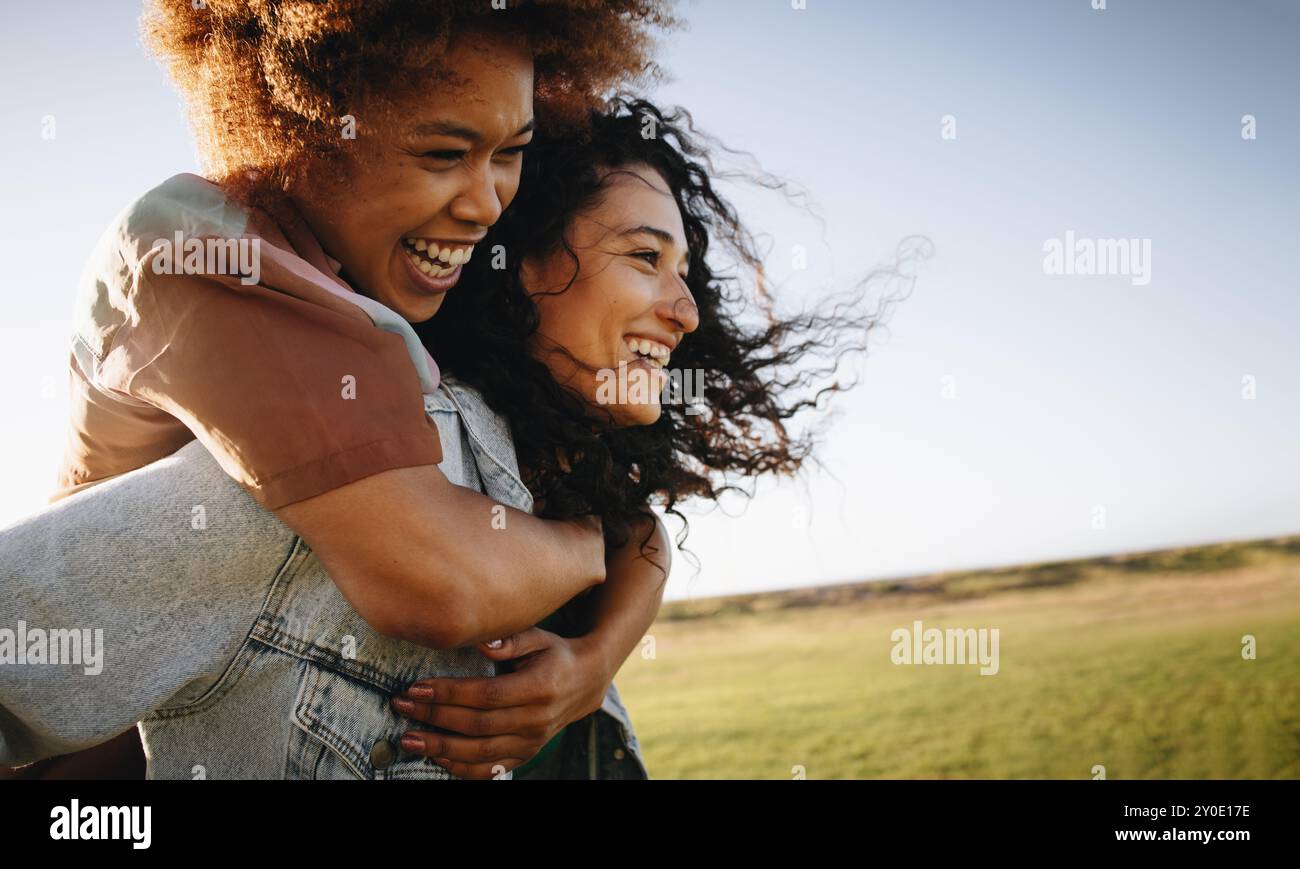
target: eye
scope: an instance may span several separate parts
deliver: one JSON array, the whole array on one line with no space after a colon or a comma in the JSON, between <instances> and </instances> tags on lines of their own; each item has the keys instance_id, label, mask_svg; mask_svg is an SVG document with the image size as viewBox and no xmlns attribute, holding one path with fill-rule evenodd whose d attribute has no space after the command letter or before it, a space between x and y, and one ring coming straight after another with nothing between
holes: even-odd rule
<instances>
[{"instance_id":1,"label":"eye","mask_svg":"<svg viewBox=\"0 0 1300 869\"><path fill-rule=\"evenodd\" d=\"M468 152L464 150L442 150L438 151L431 151L423 153L421 156L429 158L451 162L457 161L463 158Z\"/></svg>"},{"instance_id":2,"label":"eye","mask_svg":"<svg viewBox=\"0 0 1300 869\"><path fill-rule=\"evenodd\" d=\"M643 260L653 266L657 267L660 259L660 252L652 250L640 251L631 253L630 256Z\"/></svg>"},{"instance_id":3,"label":"eye","mask_svg":"<svg viewBox=\"0 0 1300 869\"><path fill-rule=\"evenodd\" d=\"M531 143L532 142L504 149L497 153L500 155L504 155L512 157L520 155L524 153Z\"/></svg>"}]
</instances>

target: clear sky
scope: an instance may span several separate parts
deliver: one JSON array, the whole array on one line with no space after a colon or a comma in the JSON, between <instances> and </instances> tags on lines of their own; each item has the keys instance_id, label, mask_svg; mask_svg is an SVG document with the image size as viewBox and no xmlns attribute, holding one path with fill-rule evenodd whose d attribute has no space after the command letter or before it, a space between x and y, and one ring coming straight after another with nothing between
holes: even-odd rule
<instances>
[{"instance_id":1,"label":"clear sky","mask_svg":"<svg viewBox=\"0 0 1300 869\"><path fill-rule=\"evenodd\" d=\"M692 27L666 45L662 61L675 78L652 96L690 108L702 127L808 192L822 224L769 194L729 187L749 223L768 237L782 302L795 306L851 284L910 234L927 235L936 251L860 370L864 383L842 399L819 455L825 468L798 485L762 485L757 500L693 519L690 542L702 570L678 556L668 595L707 595L1300 532L1300 295L1295 277L1300 109L1300 3L1112 0L1099 12L1086 0L1026 0L1022 2L811 0L799 11L787 0L699 0L680 7ZM71 304L80 267L103 226L135 195L197 164L175 93L139 45L133 3L52 2L9 7L0 41L0 174L8 206L0 212L6 315L0 319L0 354L9 400L0 424L0 524L40 507L48 495L62 444ZM1072 231L1077 238L1150 240L1150 277L1044 274L1044 243ZM789 268L795 246L808 250L806 270ZM1255 116L1256 139L1242 139L1242 116Z\"/></svg>"}]
</instances>

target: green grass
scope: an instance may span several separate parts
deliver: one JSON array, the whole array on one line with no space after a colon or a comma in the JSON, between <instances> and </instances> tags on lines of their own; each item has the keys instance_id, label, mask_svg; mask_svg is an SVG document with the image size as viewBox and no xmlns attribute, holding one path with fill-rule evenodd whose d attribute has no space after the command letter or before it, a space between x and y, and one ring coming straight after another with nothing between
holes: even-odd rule
<instances>
[{"instance_id":1,"label":"green grass","mask_svg":"<svg viewBox=\"0 0 1300 869\"><path fill-rule=\"evenodd\" d=\"M654 778L791 778L801 766L807 778L1091 778L1094 765L1104 764L1107 778L1300 778L1300 537L858 585L667 604L653 628L654 658L633 655L617 678ZM919 618L925 627L998 628L1001 671L981 677L977 665L895 665L890 660L891 632ZM1242 660L1244 634L1257 638L1258 659Z\"/></svg>"}]
</instances>

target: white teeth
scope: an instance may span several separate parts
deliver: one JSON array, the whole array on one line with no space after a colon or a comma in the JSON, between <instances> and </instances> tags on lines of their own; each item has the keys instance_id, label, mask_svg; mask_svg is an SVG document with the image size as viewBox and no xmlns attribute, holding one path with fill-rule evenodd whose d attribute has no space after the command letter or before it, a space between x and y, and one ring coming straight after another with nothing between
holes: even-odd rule
<instances>
[{"instance_id":1,"label":"white teeth","mask_svg":"<svg viewBox=\"0 0 1300 869\"><path fill-rule=\"evenodd\" d=\"M413 263L423 272L435 277L448 275L457 268L470 260L473 252L473 246L454 250L450 247L441 249L437 242L419 238L408 237L403 239L408 255ZM425 255L420 256L417 251Z\"/></svg>"},{"instance_id":2,"label":"white teeth","mask_svg":"<svg viewBox=\"0 0 1300 869\"><path fill-rule=\"evenodd\" d=\"M626 341L627 346L633 353L649 359L661 366L667 365L670 357L670 351L668 347L657 342L630 336Z\"/></svg>"}]
</instances>

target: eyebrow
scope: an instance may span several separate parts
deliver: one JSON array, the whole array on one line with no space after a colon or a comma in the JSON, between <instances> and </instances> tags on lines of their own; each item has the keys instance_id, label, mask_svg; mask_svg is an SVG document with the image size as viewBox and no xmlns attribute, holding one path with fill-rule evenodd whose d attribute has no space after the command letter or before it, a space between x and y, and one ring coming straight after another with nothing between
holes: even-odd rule
<instances>
[{"instance_id":1,"label":"eyebrow","mask_svg":"<svg viewBox=\"0 0 1300 869\"><path fill-rule=\"evenodd\" d=\"M669 232L660 228L647 225L642 225L628 229L620 233L621 236L627 236L641 234L649 235L656 238L669 245L677 246L679 241Z\"/></svg>"},{"instance_id":2,"label":"eyebrow","mask_svg":"<svg viewBox=\"0 0 1300 869\"><path fill-rule=\"evenodd\" d=\"M460 138L475 143L479 142L483 138L481 132L451 121L439 120L433 120L419 124L412 129L412 136L430 136L439 135ZM523 135L534 130L536 125L535 119L530 119L526 124L513 134L511 138Z\"/></svg>"}]
</instances>

